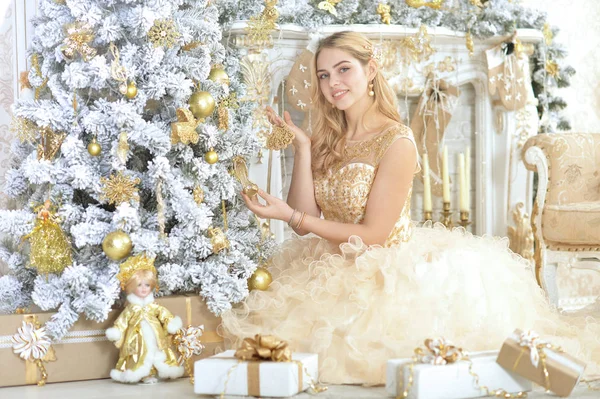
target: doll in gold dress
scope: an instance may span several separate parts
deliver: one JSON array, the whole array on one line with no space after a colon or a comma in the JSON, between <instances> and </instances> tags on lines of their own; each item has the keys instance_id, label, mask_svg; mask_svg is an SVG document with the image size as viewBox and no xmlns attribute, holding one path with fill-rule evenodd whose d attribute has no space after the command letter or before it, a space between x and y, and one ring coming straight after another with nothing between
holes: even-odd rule
<instances>
[{"instance_id":1,"label":"doll in gold dress","mask_svg":"<svg viewBox=\"0 0 600 399\"><path fill-rule=\"evenodd\" d=\"M474 236L460 228L449 230L441 226L415 227L409 218L413 176L419 171L417 151L411 130L400 122L395 95L379 71L373 44L362 35L352 32L339 32L321 40L312 62L312 136L295 126L286 112L282 121L271 109L266 110L269 120L280 129L290 129L294 134L295 157L291 184L286 202L259 189L258 197L241 194L249 209L262 218L286 221L299 236L285 242L271 261L272 284L267 291L252 291L243 303L222 315L224 333L234 347L243 339L258 333L275 335L289 342L292 350L319 354L319 380L331 383L384 383L386 361L391 358L408 358L426 338L443 336L469 351L497 350L515 328L534 329L545 338L588 363L587 372L598 375L600 361L599 326L589 317L588 321L567 319L549 305L528 262L509 250L507 239Z\"/></svg>"},{"instance_id":2,"label":"doll in gold dress","mask_svg":"<svg viewBox=\"0 0 600 399\"><path fill-rule=\"evenodd\" d=\"M157 284L156 270L153 264L153 260L147 258L143 255L138 255L130 258L122 264L118 275L122 288L127 294L127 305L115 322L114 327L107 329L106 335L109 340L114 341L116 347L120 349L120 355L116 367L111 371L110 375L113 380L125 383L136 383L140 381L147 383L156 382L156 375L160 378L180 378L184 373L184 368L179 365L171 346L169 335L174 334L183 326L180 317L174 316L164 307L155 303L152 291L156 288Z\"/></svg>"}]
</instances>

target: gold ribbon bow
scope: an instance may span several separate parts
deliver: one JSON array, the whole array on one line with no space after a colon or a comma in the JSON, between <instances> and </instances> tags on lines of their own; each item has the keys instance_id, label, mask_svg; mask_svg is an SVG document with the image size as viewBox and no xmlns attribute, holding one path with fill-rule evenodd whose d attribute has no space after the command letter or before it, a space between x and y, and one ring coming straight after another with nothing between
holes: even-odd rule
<instances>
[{"instance_id":1,"label":"gold ribbon bow","mask_svg":"<svg viewBox=\"0 0 600 399\"><path fill-rule=\"evenodd\" d=\"M414 349L418 359L422 363L426 363L434 365L442 365L454 363L462 359L465 355L462 349L455 346L449 341L442 337L438 338L424 340L424 347L418 347Z\"/></svg>"},{"instance_id":2,"label":"gold ribbon bow","mask_svg":"<svg viewBox=\"0 0 600 399\"><path fill-rule=\"evenodd\" d=\"M37 386L44 386L47 381L48 375L43 362L52 362L57 360L54 349L51 345L51 341L46 332L45 327L41 325L36 316L32 314L27 314L23 316L22 327L18 328L17 333L10 339L13 346L13 352L25 361L25 373L26 384L33 384L37 382ZM38 379L38 368L40 372L40 376Z\"/></svg>"},{"instance_id":3,"label":"gold ribbon bow","mask_svg":"<svg viewBox=\"0 0 600 399\"><path fill-rule=\"evenodd\" d=\"M292 353L287 342L279 339L271 335L267 335L263 336L258 334L253 338L245 338L242 342L240 348L235 353L235 357L243 361L254 360L265 360L279 362L288 362L292 360Z\"/></svg>"}]
</instances>

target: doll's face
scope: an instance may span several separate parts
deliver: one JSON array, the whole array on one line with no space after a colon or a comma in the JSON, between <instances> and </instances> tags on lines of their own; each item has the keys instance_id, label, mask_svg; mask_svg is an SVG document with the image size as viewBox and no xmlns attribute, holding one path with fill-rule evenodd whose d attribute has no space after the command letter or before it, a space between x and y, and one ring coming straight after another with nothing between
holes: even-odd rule
<instances>
[{"instance_id":1,"label":"doll's face","mask_svg":"<svg viewBox=\"0 0 600 399\"><path fill-rule=\"evenodd\" d=\"M151 292L152 291L152 287L150 281L142 279L138 283L136 287L135 286L134 294L140 298L144 298L148 296Z\"/></svg>"}]
</instances>

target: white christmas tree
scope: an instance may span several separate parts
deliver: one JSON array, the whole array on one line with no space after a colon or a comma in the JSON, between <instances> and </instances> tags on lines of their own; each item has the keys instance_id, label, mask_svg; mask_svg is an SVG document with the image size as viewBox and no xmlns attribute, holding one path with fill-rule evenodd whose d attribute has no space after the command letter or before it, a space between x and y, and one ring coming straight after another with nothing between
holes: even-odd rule
<instances>
[{"instance_id":1,"label":"white christmas tree","mask_svg":"<svg viewBox=\"0 0 600 399\"><path fill-rule=\"evenodd\" d=\"M236 99L242 97L244 88L238 80L239 64L222 45L218 9L205 0L41 0L30 50L32 98L21 100L13 106L14 130L19 139L12 144L13 164L6 176L5 193L23 205L21 210L0 210L0 232L6 236L0 250L0 258L8 264L11 274L0 278L0 312L11 312L34 303L44 310L59 309L46 326L52 338L61 338L81 315L94 320L104 320L121 292L116 276L120 262L141 253L153 258L159 274L160 293L198 292L216 315L247 296L247 280L273 246L237 195L241 187L232 169L259 149L251 128L253 105Z\"/></svg>"}]
</instances>

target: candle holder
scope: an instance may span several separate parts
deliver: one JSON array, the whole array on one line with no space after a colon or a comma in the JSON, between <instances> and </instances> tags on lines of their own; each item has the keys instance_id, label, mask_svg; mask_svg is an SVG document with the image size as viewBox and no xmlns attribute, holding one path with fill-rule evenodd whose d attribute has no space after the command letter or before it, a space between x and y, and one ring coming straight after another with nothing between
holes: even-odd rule
<instances>
[{"instance_id":1,"label":"candle holder","mask_svg":"<svg viewBox=\"0 0 600 399\"><path fill-rule=\"evenodd\" d=\"M424 211L424 223L426 223L428 221L432 221L432 211Z\"/></svg>"},{"instance_id":2,"label":"candle holder","mask_svg":"<svg viewBox=\"0 0 600 399\"><path fill-rule=\"evenodd\" d=\"M469 219L469 211L460 211L460 219L459 223L462 227L466 229L471 223Z\"/></svg>"},{"instance_id":3,"label":"candle holder","mask_svg":"<svg viewBox=\"0 0 600 399\"><path fill-rule=\"evenodd\" d=\"M444 202L443 205L443 209L441 213L442 214L441 223L445 225L447 229L452 227L452 220L451 215L452 217L452 212L450 206L450 202Z\"/></svg>"}]
</instances>

